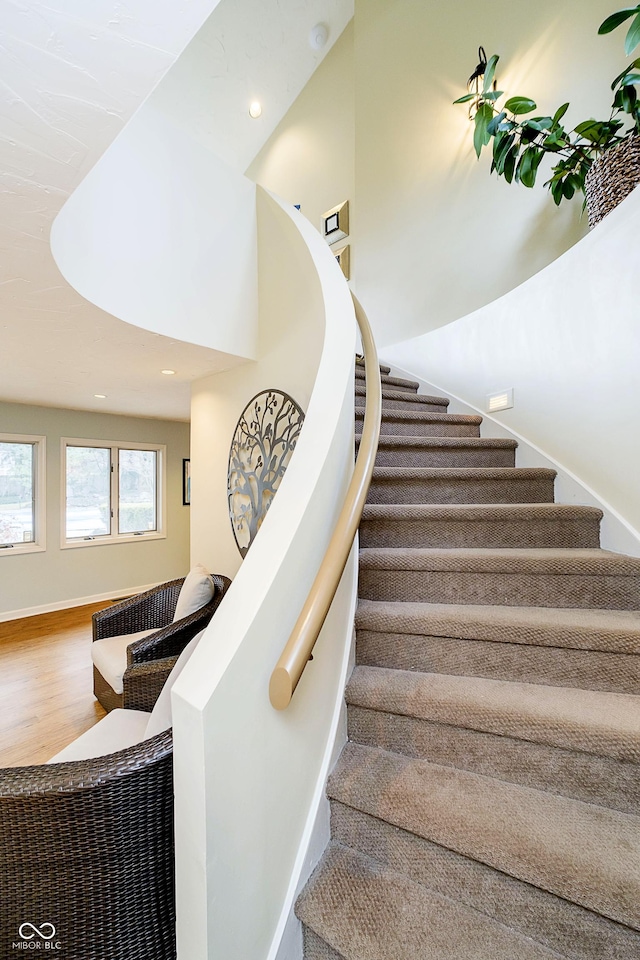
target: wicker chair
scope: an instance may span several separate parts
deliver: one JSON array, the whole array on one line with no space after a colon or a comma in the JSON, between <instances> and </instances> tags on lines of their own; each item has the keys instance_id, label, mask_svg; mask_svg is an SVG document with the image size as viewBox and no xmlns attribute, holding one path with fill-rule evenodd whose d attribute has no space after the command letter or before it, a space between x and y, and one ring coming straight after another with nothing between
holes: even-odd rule
<instances>
[{"instance_id":1,"label":"wicker chair","mask_svg":"<svg viewBox=\"0 0 640 960\"><path fill-rule=\"evenodd\" d=\"M225 576L213 574L214 594L210 601L194 613L176 622L172 621L181 587L185 578L173 580L93 614L93 641L133 633L146 629L158 628L155 633L135 641L127 647L127 665L123 681L123 694L117 693L94 666L94 694L107 712L119 706L150 711L177 657L192 637L206 627L230 584L230 580Z\"/></svg>"},{"instance_id":2,"label":"wicker chair","mask_svg":"<svg viewBox=\"0 0 640 960\"><path fill-rule=\"evenodd\" d=\"M59 946L54 955L75 960L172 960L176 956L175 927L172 753L171 730L122 751L91 760L0 770L0 901L2 905L0 954L3 958L17 955L11 944L27 945L27 936L42 949ZM46 942L33 932L33 926L46 935Z\"/></svg>"}]
</instances>

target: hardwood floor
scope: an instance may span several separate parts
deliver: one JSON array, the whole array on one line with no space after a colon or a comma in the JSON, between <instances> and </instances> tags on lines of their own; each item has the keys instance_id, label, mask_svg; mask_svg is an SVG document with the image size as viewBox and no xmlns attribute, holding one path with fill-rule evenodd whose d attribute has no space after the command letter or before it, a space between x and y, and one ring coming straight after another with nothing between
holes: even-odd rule
<instances>
[{"instance_id":1,"label":"hardwood floor","mask_svg":"<svg viewBox=\"0 0 640 960\"><path fill-rule=\"evenodd\" d=\"M99 603L12 621L0 624L0 767L15 766L43 763L104 716L106 712L95 699L92 690L92 667L90 654L92 613L111 604L107 601Z\"/></svg>"}]
</instances>

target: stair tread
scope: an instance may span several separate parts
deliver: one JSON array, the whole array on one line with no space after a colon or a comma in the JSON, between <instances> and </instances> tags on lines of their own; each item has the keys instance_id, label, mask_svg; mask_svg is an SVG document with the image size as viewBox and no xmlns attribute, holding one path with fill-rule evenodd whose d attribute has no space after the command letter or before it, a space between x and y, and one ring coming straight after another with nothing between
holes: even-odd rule
<instances>
[{"instance_id":1,"label":"stair tread","mask_svg":"<svg viewBox=\"0 0 640 960\"><path fill-rule=\"evenodd\" d=\"M389 389L383 383L383 399L394 400L411 403L417 406L428 404L443 406L447 407L450 402L448 398L434 395L416 394L410 393L406 391L396 391ZM355 393L356 397L361 397L366 395L366 388L356 385Z\"/></svg>"},{"instance_id":2,"label":"stair tread","mask_svg":"<svg viewBox=\"0 0 640 960\"><path fill-rule=\"evenodd\" d=\"M401 410L382 409L382 419L398 419L404 421L419 421L426 420L429 422L436 422L479 425L482 421L482 417L475 415L465 415L442 413L432 413L425 411ZM364 417L365 407L357 405L355 408L355 413L356 419Z\"/></svg>"},{"instance_id":3,"label":"stair tread","mask_svg":"<svg viewBox=\"0 0 640 960\"><path fill-rule=\"evenodd\" d=\"M618 922L640 930L640 818L598 806L451 767L447 767L348 742L328 782L328 796L410 832L486 864L520 880L532 884Z\"/></svg>"},{"instance_id":4,"label":"stair tread","mask_svg":"<svg viewBox=\"0 0 640 960\"><path fill-rule=\"evenodd\" d=\"M596 521L602 518L602 511L593 507L551 503L483 504L368 504L363 509L363 520L377 520L436 519L445 520L494 520L504 522L524 518L535 520L544 520L553 519L564 520L592 518Z\"/></svg>"},{"instance_id":5,"label":"stair tread","mask_svg":"<svg viewBox=\"0 0 640 960\"><path fill-rule=\"evenodd\" d=\"M640 698L632 695L475 677L418 672L371 666L356 666L347 687L347 702L361 707L514 738L565 749L611 757L634 764L640 763Z\"/></svg>"},{"instance_id":6,"label":"stair tread","mask_svg":"<svg viewBox=\"0 0 640 960\"><path fill-rule=\"evenodd\" d=\"M556 477L556 471L548 468L488 467L411 467L382 466L374 468L373 479L452 479L456 480L497 479L520 480L546 478L552 479Z\"/></svg>"},{"instance_id":7,"label":"stair tread","mask_svg":"<svg viewBox=\"0 0 640 960\"><path fill-rule=\"evenodd\" d=\"M517 441L497 438L473 437L437 437L384 435L380 437L378 447L393 448L409 448L417 446L427 448L433 448L446 447L454 449L462 448L483 449L517 449ZM360 443L360 438L356 436L356 444ZM446 414L448 419L454 415Z\"/></svg>"},{"instance_id":8,"label":"stair tread","mask_svg":"<svg viewBox=\"0 0 640 960\"><path fill-rule=\"evenodd\" d=\"M342 956L351 960L488 960L557 960L560 955L471 908L432 891L407 877L354 850L335 843L329 846L308 887L299 898L296 911L300 919Z\"/></svg>"},{"instance_id":9,"label":"stair tread","mask_svg":"<svg viewBox=\"0 0 640 960\"><path fill-rule=\"evenodd\" d=\"M383 388L386 386L392 388L405 388L403 392L417 392L420 386L418 382L403 378L399 378L381 373L381 384ZM357 390L358 387L364 387L366 382L363 367L356 370L355 385Z\"/></svg>"},{"instance_id":10,"label":"stair tread","mask_svg":"<svg viewBox=\"0 0 640 960\"><path fill-rule=\"evenodd\" d=\"M362 567L373 569L402 570L435 570L455 572L528 573L532 574L640 576L640 558L628 556L596 548L401 548L380 547L360 549L360 562Z\"/></svg>"},{"instance_id":11,"label":"stair tread","mask_svg":"<svg viewBox=\"0 0 640 960\"><path fill-rule=\"evenodd\" d=\"M401 633L414 635L465 638L501 642L563 647L629 654L640 653L640 615L639 611L590 609L585 608L521 607L463 604L439 604L423 602L381 601L359 599L356 615L356 628L373 631Z\"/></svg>"},{"instance_id":12,"label":"stair tread","mask_svg":"<svg viewBox=\"0 0 640 960\"><path fill-rule=\"evenodd\" d=\"M365 369L365 365L364 360L356 360L355 365L356 376L361 372L364 373ZM383 364L379 364L379 368L381 376L386 376L390 374L390 366Z\"/></svg>"}]
</instances>

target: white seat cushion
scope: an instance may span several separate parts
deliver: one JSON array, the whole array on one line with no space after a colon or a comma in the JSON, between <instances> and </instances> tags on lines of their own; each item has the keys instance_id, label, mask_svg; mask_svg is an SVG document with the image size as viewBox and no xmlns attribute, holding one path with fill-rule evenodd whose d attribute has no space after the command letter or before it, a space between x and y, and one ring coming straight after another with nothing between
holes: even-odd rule
<instances>
[{"instance_id":1,"label":"white seat cushion","mask_svg":"<svg viewBox=\"0 0 640 960\"><path fill-rule=\"evenodd\" d=\"M196 564L189 572L180 590L173 620L175 622L195 612L211 600L214 594L214 584L210 574L202 564Z\"/></svg>"},{"instance_id":2,"label":"white seat cushion","mask_svg":"<svg viewBox=\"0 0 640 960\"><path fill-rule=\"evenodd\" d=\"M144 738L150 738L172 726L171 699L171 689L177 678L186 665L190 657L205 631L202 630L192 638L182 652L172 670L155 704L149 719Z\"/></svg>"},{"instance_id":3,"label":"white seat cushion","mask_svg":"<svg viewBox=\"0 0 640 960\"><path fill-rule=\"evenodd\" d=\"M103 756L134 745L168 729L172 726L171 709L171 687L185 666L203 634L204 630L193 637L178 658L164 686L151 714L147 712L127 709L114 709L94 726L49 760L48 763L85 760ZM104 641L96 641L94 645Z\"/></svg>"},{"instance_id":4,"label":"white seat cushion","mask_svg":"<svg viewBox=\"0 0 640 960\"><path fill-rule=\"evenodd\" d=\"M130 747L146 738L146 729L151 715L147 712L134 710L114 709L98 723L49 760L48 763L85 760L103 756Z\"/></svg>"},{"instance_id":5,"label":"white seat cushion","mask_svg":"<svg viewBox=\"0 0 640 960\"><path fill-rule=\"evenodd\" d=\"M127 666L127 647L133 642L156 632L156 628L130 634L104 638L93 642L91 646L91 654L93 662L100 674L109 684L117 694L123 694L123 676Z\"/></svg>"}]
</instances>

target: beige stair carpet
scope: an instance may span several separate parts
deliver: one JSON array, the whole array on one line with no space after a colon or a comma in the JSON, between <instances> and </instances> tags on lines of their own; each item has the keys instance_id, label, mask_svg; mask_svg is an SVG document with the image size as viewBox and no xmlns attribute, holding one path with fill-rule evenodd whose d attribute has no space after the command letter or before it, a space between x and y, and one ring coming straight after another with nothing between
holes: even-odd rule
<instances>
[{"instance_id":1,"label":"beige stair carpet","mask_svg":"<svg viewBox=\"0 0 640 960\"><path fill-rule=\"evenodd\" d=\"M418 383L393 376L382 367L383 424L373 481L362 521L355 668L346 690L349 741L328 781L333 839L295 908L304 925L305 960L640 960L640 560L599 549L600 511L588 506L554 504L554 471L516 467L516 443L480 437L481 418L448 414L445 399L419 396ZM361 432L366 391L362 364L356 364L356 436Z\"/></svg>"}]
</instances>

